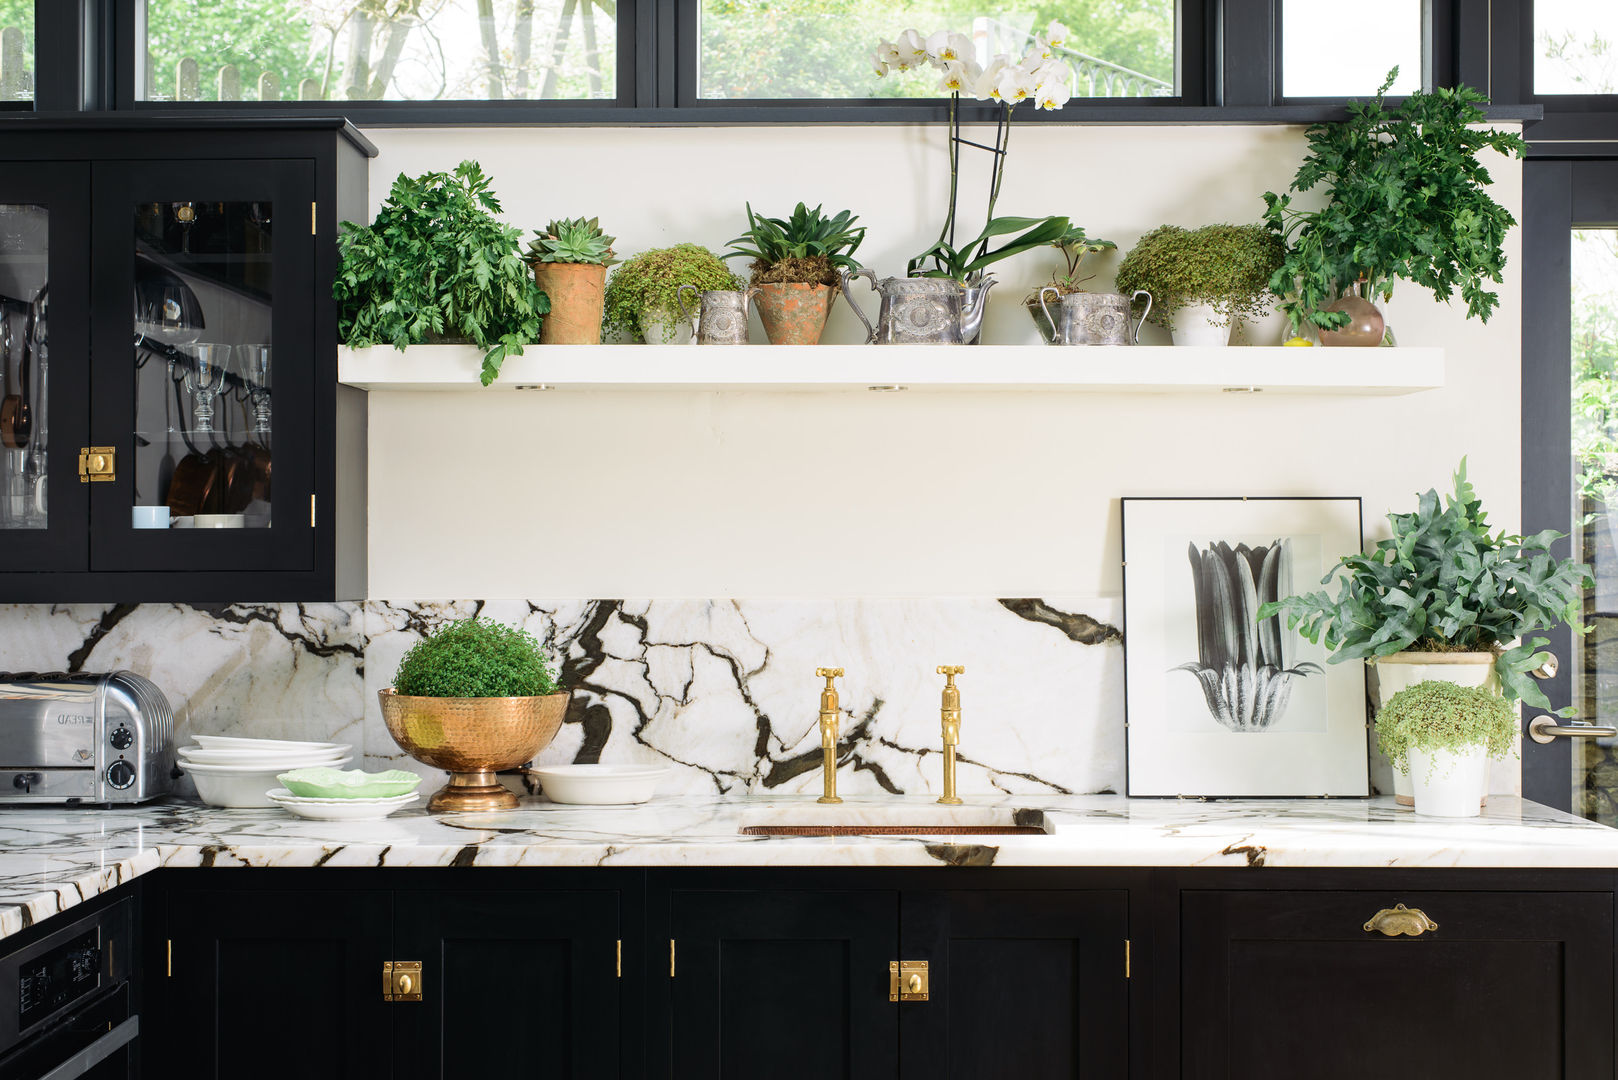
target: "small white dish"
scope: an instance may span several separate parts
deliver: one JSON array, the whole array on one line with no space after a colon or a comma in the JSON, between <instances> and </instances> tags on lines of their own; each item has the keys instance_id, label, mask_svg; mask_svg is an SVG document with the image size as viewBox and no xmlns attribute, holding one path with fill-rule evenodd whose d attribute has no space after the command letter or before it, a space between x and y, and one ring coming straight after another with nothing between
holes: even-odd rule
<instances>
[{"instance_id":1,"label":"small white dish","mask_svg":"<svg viewBox=\"0 0 1618 1080\"><path fill-rule=\"evenodd\" d=\"M305 765L289 765L286 756L270 759L223 763L196 761L181 755L178 762L179 767L188 771L210 772L217 774L272 773L284 772L295 767L310 767ZM335 767L352 761L352 753L347 753L335 758L321 758L317 764Z\"/></svg>"},{"instance_id":2,"label":"small white dish","mask_svg":"<svg viewBox=\"0 0 1618 1080\"><path fill-rule=\"evenodd\" d=\"M278 805L297 816L313 820L338 821L380 820L420 799L419 793L379 799L330 799L302 798L292 795L285 787L266 791L264 796L271 804Z\"/></svg>"},{"instance_id":3,"label":"small white dish","mask_svg":"<svg viewBox=\"0 0 1618 1080\"><path fill-rule=\"evenodd\" d=\"M199 514L194 517L194 529L237 529L245 527L245 514Z\"/></svg>"},{"instance_id":4,"label":"small white dish","mask_svg":"<svg viewBox=\"0 0 1618 1080\"><path fill-rule=\"evenodd\" d=\"M577 805L627 805L645 803L653 797L658 783L669 771L666 767L625 765L576 764L572 765L534 767L528 771L539 779L546 797L555 803Z\"/></svg>"},{"instance_id":5,"label":"small white dish","mask_svg":"<svg viewBox=\"0 0 1618 1080\"><path fill-rule=\"evenodd\" d=\"M200 747L213 749L264 750L286 751L295 750L305 751L339 749L352 749L349 745L330 742L279 740L217 735L193 735L193 741Z\"/></svg>"}]
</instances>

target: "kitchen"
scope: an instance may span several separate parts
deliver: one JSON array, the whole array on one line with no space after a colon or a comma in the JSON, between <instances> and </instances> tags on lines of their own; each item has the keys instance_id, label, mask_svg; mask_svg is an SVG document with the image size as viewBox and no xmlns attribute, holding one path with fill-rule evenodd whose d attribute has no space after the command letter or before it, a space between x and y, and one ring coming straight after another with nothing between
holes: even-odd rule
<instances>
[{"instance_id":1,"label":"kitchen","mask_svg":"<svg viewBox=\"0 0 1618 1080\"><path fill-rule=\"evenodd\" d=\"M571 1076L1339 1076L1380 1068L1433 1075L1610 1077L1618 1073L1617 821L1605 636L1614 562L1606 511L1613 195L1616 84L1589 42L1617 29L1597 3L1385 1L1351 27L1314 4L1131 0L1126 26L1096 5L657 0L431 3L411 18L302 0L0 2L0 91L21 104L1 121L0 260L6 387L0 630L0 792L0 1076L452 1076L514 1068ZM1265 192L1309 213L1349 205L1347 180L1293 187L1397 64L1381 131L1413 100L1436 132L1457 106L1425 91L1464 83L1488 94L1480 126L1441 126L1488 178L1445 190L1506 230L1444 236L1496 305L1482 319L1461 287L1447 304L1407 268L1367 288L1386 348L1323 348L1322 301L1292 325L1265 281L1306 243ZM1455 610L1490 620L1483 664L1299 633L1303 620L1358 610L1306 601L1329 572L1386 601L1373 568L1341 563L1398 533L1504 568L1493 601L1468 593ZM476 251L422 208L451 203L503 259L528 335L484 385L495 343L391 342L374 280L418 292L429 275L375 270ZM1511 723L1462 817L1421 813L1430 771L1391 764L1393 693L1470 679ZM805 204L836 242L817 343L783 351L750 255ZM1186 344L1184 261L1151 262L1149 244L1230 242L1266 258L1256 292L1222 284L1224 339ZM693 244L701 268L660 329L612 321L644 257ZM955 69L1041 46L1067 73L1019 105L940 88ZM1032 237L988 266L992 291L914 254L1001 215L1042 215L965 252ZM303 767L385 774L401 793L319 804L278 779ZM556 341L568 290L537 272L594 265L597 344ZM402 692L435 647L444 665L417 682L543 669L529 685L492 694ZM1116 345L1084 344L1069 307L1117 295ZM904 334L905 289L941 299L946 345ZM1262 696L1222 687L1223 650L1268 687ZM724 301L748 316L741 344L719 344ZM560 790L568 782L641 785L625 795ZM522 721L464 703L528 701ZM526 723L508 757L476 755ZM1389 601L1374 626L1404 633Z\"/></svg>"}]
</instances>

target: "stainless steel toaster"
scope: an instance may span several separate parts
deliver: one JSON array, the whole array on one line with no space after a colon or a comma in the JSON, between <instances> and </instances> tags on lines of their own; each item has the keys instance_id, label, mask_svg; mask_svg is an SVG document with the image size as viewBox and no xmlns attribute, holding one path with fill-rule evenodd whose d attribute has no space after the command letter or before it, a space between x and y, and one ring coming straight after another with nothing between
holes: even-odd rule
<instances>
[{"instance_id":1,"label":"stainless steel toaster","mask_svg":"<svg viewBox=\"0 0 1618 1080\"><path fill-rule=\"evenodd\" d=\"M108 673L0 673L0 804L96 803L109 805L138 803L166 794L172 787L175 761L173 710L163 693L149 680L127 670Z\"/></svg>"}]
</instances>

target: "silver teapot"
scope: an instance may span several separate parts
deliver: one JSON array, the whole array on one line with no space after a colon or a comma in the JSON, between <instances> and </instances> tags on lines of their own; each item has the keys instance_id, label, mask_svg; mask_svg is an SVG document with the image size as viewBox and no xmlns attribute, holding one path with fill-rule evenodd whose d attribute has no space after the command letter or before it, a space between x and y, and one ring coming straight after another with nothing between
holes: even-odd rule
<instances>
[{"instance_id":1,"label":"silver teapot","mask_svg":"<svg viewBox=\"0 0 1618 1080\"><path fill-rule=\"evenodd\" d=\"M863 268L851 276L846 270L841 272L843 295L868 330L868 344L961 344L973 341L979 335L989 293L996 281L989 276L973 286L970 300L967 290L955 280L940 278L878 278L870 268ZM853 299L852 278L867 277L880 297L878 319L874 326Z\"/></svg>"},{"instance_id":2,"label":"silver teapot","mask_svg":"<svg viewBox=\"0 0 1618 1080\"><path fill-rule=\"evenodd\" d=\"M1099 293L1079 292L1063 294L1054 286L1045 286L1039 293L1040 307L1055 330L1053 345L1137 345L1140 330L1151 310L1153 299L1147 290L1137 290L1130 298L1116 293ZM1146 300L1145 312L1131 330L1130 317L1133 300L1144 296ZM1053 316L1046 302L1046 293L1056 294L1060 299L1059 313Z\"/></svg>"},{"instance_id":3,"label":"silver teapot","mask_svg":"<svg viewBox=\"0 0 1618 1080\"><path fill-rule=\"evenodd\" d=\"M747 343L750 305L750 298L760 290L753 288L738 290L716 290L702 291L689 284L680 284L676 292L676 299L682 318L689 321L693 313L686 307L684 294L688 290L698 298L697 327L694 342L700 345L734 345Z\"/></svg>"}]
</instances>

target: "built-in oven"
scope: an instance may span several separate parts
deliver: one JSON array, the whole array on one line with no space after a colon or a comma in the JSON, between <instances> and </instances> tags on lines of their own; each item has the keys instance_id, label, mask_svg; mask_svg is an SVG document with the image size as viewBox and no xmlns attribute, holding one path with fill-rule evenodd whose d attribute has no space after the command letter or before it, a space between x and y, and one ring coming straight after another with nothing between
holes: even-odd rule
<instances>
[{"instance_id":1,"label":"built-in oven","mask_svg":"<svg viewBox=\"0 0 1618 1080\"><path fill-rule=\"evenodd\" d=\"M0 1080L128 1080L136 1075L136 1042L140 1027L129 976L134 946L134 901L125 899L94 914L68 923L54 933L0 956Z\"/></svg>"}]
</instances>

